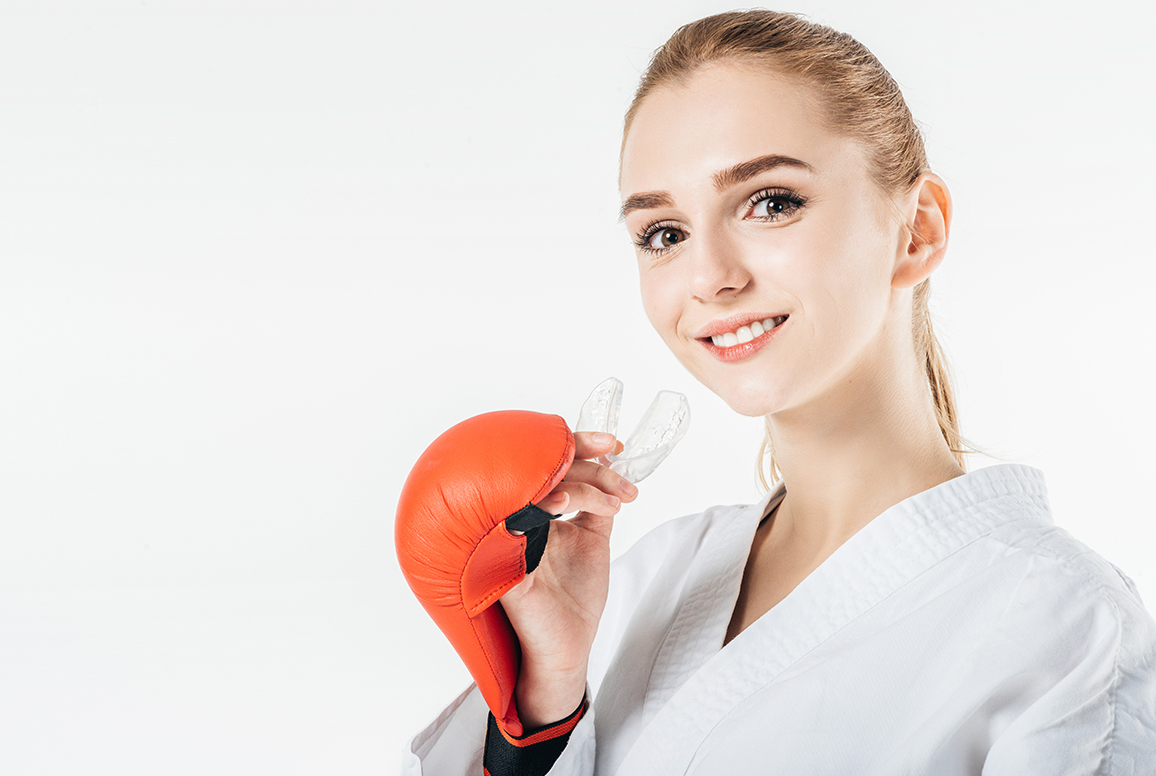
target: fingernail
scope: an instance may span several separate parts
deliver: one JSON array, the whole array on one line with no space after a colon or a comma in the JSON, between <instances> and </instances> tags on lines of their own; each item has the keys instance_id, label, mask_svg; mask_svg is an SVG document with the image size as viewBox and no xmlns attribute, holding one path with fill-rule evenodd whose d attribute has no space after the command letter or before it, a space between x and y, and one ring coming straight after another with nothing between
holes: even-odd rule
<instances>
[{"instance_id":1,"label":"fingernail","mask_svg":"<svg viewBox=\"0 0 1156 776\"><path fill-rule=\"evenodd\" d=\"M609 445L614 439L613 435L605 432L598 432L593 434L592 439L594 443L600 446Z\"/></svg>"},{"instance_id":2,"label":"fingernail","mask_svg":"<svg viewBox=\"0 0 1156 776\"><path fill-rule=\"evenodd\" d=\"M615 496L607 494L604 494L604 497L607 503L612 507L616 507L620 506L621 502L619 498Z\"/></svg>"},{"instance_id":3,"label":"fingernail","mask_svg":"<svg viewBox=\"0 0 1156 776\"><path fill-rule=\"evenodd\" d=\"M637 494L638 490L636 486L628 480L621 477L619 485L621 491L628 495L632 496Z\"/></svg>"}]
</instances>

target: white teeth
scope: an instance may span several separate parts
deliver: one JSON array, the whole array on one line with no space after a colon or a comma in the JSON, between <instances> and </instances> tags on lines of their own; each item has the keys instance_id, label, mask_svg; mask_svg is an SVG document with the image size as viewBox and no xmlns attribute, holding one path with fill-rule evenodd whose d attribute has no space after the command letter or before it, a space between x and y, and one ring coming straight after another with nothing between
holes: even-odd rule
<instances>
[{"instance_id":1,"label":"white teeth","mask_svg":"<svg viewBox=\"0 0 1156 776\"><path fill-rule=\"evenodd\" d=\"M785 321L786 315L773 318L769 318L762 321L757 321L745 326L740 327L737 331L711 336L712 343L718 347L729 347L748 342L771 330Z\"/></svg>"}]
</instances>

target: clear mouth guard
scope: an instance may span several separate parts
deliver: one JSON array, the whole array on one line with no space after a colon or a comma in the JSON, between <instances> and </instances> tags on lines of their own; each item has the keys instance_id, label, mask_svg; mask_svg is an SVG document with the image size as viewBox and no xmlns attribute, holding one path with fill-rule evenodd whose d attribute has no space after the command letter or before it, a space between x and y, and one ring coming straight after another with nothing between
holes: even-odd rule
<instances>
[{"instance_id":1,"label":"clear mouth guard","mask_svg":"<svg viewBox=\"0 0 1156 776\"><path fill-rule=\"evenodd\" d=\"M687 432L690 418L689 404L684 394L663 390L657 394L646 412L625 443L622 453L603 456L600 461L632 483L638 483L656 470ZM582 406L575 431L604 432L616 435L623 390L623 382L611 376L596 387Z\"/></svg>"}]
</instances>

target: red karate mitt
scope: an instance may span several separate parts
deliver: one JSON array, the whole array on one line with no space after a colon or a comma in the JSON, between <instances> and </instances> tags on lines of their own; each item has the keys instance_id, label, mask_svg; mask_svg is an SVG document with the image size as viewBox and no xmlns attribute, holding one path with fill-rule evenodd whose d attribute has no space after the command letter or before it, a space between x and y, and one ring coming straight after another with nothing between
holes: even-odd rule
<instances>
[{"instance_id":1,"label":"red karate mitt","mask_svg":"<svg viewBox=\"0 0 1156 776\"><path fill-rule=\"evenodd\" d=\"M574 460L574 438L562 417L526 411L511 410L484 414L461 422L438 437L419 458L401 491L395 523L395 542L401 568L412 590L462 658L499 724L509 735L520 736L523 728L512 698L521 660L517 636L497 600L535 568L545 547L551 515L534 506L558 485Z\"/></svg>"}]
</instances>

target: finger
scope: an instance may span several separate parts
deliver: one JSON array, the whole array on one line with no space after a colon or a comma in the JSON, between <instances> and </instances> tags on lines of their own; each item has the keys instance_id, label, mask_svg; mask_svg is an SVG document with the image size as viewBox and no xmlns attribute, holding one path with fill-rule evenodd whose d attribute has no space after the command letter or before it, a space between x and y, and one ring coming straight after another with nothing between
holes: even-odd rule
<instances>
[{"instance_id":1,"label":"finger","mask_svg":"<svg viewBox=\"0 0 1156 776\"><path fill-rule=\"evenodd\" d=\"M625 447L611 434L600 432L578 432L574 433L576 448L575 459L592 459L602 455L620 452Z\"/></svg>"},{"instance_id":2,"label":"finger","mask_svg":"<svg viewBox=\"0 0 1156 776\"><path fill-rule=\"evenodd\" d=\"M564 491L556 489L535 505L549 514L557 516L566 513L569 502L569 495Z\"/></svg>"},{"instance_id":3,"label":"finger","mask_svg":"<svg viewBox=\"0 0 1156 776\"><path fill-rule=\"evenodd\" d=\"M603 516L594 514L587 512L579 512L578 514L566 521L576 527L601 534L608 537L611 532L615 518L614 516Z\"/></svg>"},{"instance_id":4,"label":"finger","mask_svg":"<svg viewBox=\"0 0 1156 776\"><path fill-rule=\"evenodd\" d=\"M633 501L637 496L638 490L636 486L620 475L607 467L590 461L575 461L564 477L565 482L583 482L592 485L605 493L612 494L627 502Z\"/></svg>"},{"instance_id":5,"label":"finger","mask_svg":"<svg viewBox=\"0 0 1156 776\"><path fill-rule=\"evenodd\" d=\"M576 511L583 511L605 516L615 515L621 506L621 499L614 495L606 493L593 486L583 482L569 482L563 481L548 496L537 504L538 507L554 515L565 514Z\"/></svg>"}]
</instances>

